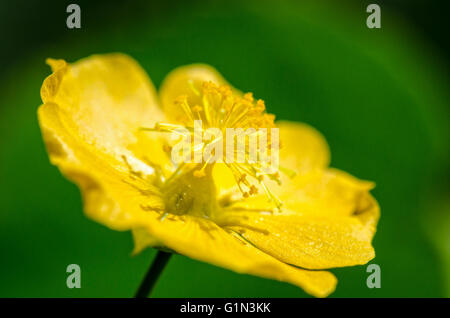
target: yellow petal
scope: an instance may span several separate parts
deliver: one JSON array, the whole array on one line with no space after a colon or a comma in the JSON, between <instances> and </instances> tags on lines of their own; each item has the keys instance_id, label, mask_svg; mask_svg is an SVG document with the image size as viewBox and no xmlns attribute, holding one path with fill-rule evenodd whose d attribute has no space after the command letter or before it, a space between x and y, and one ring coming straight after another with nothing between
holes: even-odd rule
<instances>
[{"instance_id":1,"label":"yellow petal","mask_svg":"<svg viewBox=\"0 0 450 318\"><path fill-rule=\"evenodd\" d=\"M293 267L282 262L262 252L238 237L226 232L214 223L205 219L188 216L179 216L169 215L162 222L150 216L146 218L148 232L169 248L183 255L219 266L230 269L239 273L250 274L291 283L302 288L307 292L318 297L325 297L335 289L336 279L331 273L322 271L310 271Z\"/></svg>"},{"instance_id":2,"label":"yellow petal","mask_svg":"<svg viewBox=\"0 0 450 318\"><path fill-rule=\"evenodd\" d=\"M215 163L213 170L213 178L215 182L217 190L218 198L233 192L237 195L240 195L240 193L236 183L236 181L230 169L226 165L225 163Z\"/></svg>"},{"instance_id":3,"label":"yellow petal","mask_svg":"<svg viewBox=\"0 0 450 318\"><path fill-rule=\"evenodd\" d=\"M52 163L58 166L62 174L79 186L83 197L85 213L95 220L117 230L131 229L139 218L139 213L151 213L146 207L163 208L163 203L157 188L151 185L150 179L136 176L124 162L100 151L94 146L86 143L68 127L64 126L60 107L52 103L47 103L39 108L38 114L42 133ZM126 209L129 204L140 207L140 209ZM152 178L151 174L147 177Z\"/></svg>"},{"instance_id":4,"label":"yellow petal","mask_svg":"<svg viewBox=\"0 0 450 318\"><path fill-rule=\"evenodd\" d=\"M142 69L129 57L119 54L101 56L94 56L70 65L61 60L49 60L54 72L44 81L41 91L44 104L37 110L42 133L52 163L58 166L65 176L79 185L81 189L87 214L96 220L116 229L128 229L134 223L135 211L123 209L121 200L158 207L162 206L158 191L148 180L158 178L154 168L146 163L144 157L140 157L131 149L148 136L135 134L139 127L151 125L159 115L155 102L154 89ZM158 148L150 152L151 159L163 161L163 154L158 153Z\"/></svg>"},{"instance_id":5,"label":"yellow petal","mask_svg":"<svg viewBox=\"0 0 450 318\"><path fill-rule=\"evenodd\" d=\"M324 170L315 170L297 177L283 184L276 192L284 203L284 207L288 210L292 210L301 215L318 215L341 216L349 216L357 213L362 205L362 201L366 195L374 186L372 182L360 180L342 171L335 169L328 169Z\"/></svg>"},{"instance_id":6,"label":"yellow petal","mask_svg":"<svg viewBox=\"0 0 450 318\"><path fill-rule=\"evenodd\" d=\"M273 208L264 195L258 195L232 204L219 213L215 220L222 226L229 226L238 231L244 231L242 235L253 244L273 256L285 262L308 269L321 269L364 264L374 257L374 252L371 244L379 217L379 207L376 201L368 192L373 186L371 182L361 181L339 170L329 169L324 171L315 170L303 175L295 177L290 183L282 185L276 192L283 203L281 212L273 212Z\"/></svg>"},{"instance_id":7,"label":"yellow petal","mask_svg":"<svg viewBox=\"0 0 450 318\"><path fill-rule=\"evenodd\" d=\"M163 247L162 243L157 240L156 238L149 234L147 230L144 228L138 227L140 228L136 228L132 229L132 232L134 244L134 248L132 254L134 255L138 254L145 249L149 247Z\"/></svg>"},{"instance_id":8,"label":"yellow petal","mask_svg":"<svg viewBox=\"0 0 450 318\"><path fill-rule=\"evenodd\" d=\"M282 213L295 213L299 215L326 216L349 216L357 213L362 209L361 206L368 205L367 199L368 191L375 187L372 182L360 180L342 171L332 168L324 170L313 170L308 173L296 176L292 179L285 179L281 185L271 184L271 190L282 201ZM266 196L262 193L234 203L232 208L258 209L269 210L274 207L268 200ZM225 180L226 170L221 170L216 173L218 178L220 173L221 180ZM237 193L235 189L233 193Z\"/></svg>"},{"instance_id":9,"label":"yellow petal","mask_svg":"<svg viewBox=\"0 0 450 318\"><path fill-rule=\"evenodd\" d=\"M176 68L166 76L159 90L159 94L164 112L172 121L177 122L184 114L179 105L173 102L181 95L186 95L190 105L201 105L203 104L197 92L201 92L203 82L212 82L219 85L226 85L231 87L218 71L209 65L201 64L193 64ZM237 90L234 91L239 94Z\"/></svg>"},{"instance_id":10,"label":"yellow petal","mask_svg":"<svg viewBox=\"0 0 450 318\"><path fill-rule=\"evenodd\" d=\"M154 139L154 135L139 130L140 127L152 127L156 121L160 121L164 118L156 102L156 92L148 77L138 64L131 58L122 54L110 54L106 55L95 55L72 64L68 64L61 60L48 59L48 63L52 66L53 72L44 82L41 89L41 96L44 103L56 104L60 110L62 118L66 126L84 142L95 146L101 151L109 154L118 158L124 155L128 155L130 149L142 139Z\"/></svg>"},{"instance_id":11,"label":"yellow petal","mask_svg":"<svg viewBox=\"0 0 450 318\"><path fill-rule=\"evenodd\" d=\"M299 174L305 173L313 169L322 169L328 167L330 160L330 152L325 138L315 129L307 124L287 121L279 121L276 123L279 130L279 137L281 142L280 155L280 163L283 168L288 168Z\"/></svg>"},{"instance_id":12,"label":"yellow petal","mask_svg":"<svg viewBox=\"0 0 450 318\"><path fill-rule=\"evenodd\" d=\"M374 256L374 251L371 245L372 231L355 217L335 217L287 215L261 215L240 211L226 217L230 218L235 217L234 222L239 224L228 227L242 233L242 236L258 248L284 262L308 269L323 269L364 264L371 260Z\"/></svg>"}]
</instances>

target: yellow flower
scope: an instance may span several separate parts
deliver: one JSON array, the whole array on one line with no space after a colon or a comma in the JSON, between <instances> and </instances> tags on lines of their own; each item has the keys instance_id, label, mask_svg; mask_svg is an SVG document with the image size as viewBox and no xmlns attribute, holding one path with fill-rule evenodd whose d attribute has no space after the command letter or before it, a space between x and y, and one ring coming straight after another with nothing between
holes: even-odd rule
<instances>
[{"instance_id":1,"label":"yellow flower","mask_svg":"<svg viewBox=\"0 0 450 318\"><path fill-rule=\"evenodd\" d=\"M158 95L146 74L134 60L122 54L92 56L70 65L62 60L47 60L54 72L44 80L41 90L43 104L38 111L40 126L51 161L69 179L79 185L83 197L85 213L91 218L115 230L132 230L136 253L149 246L167 248L183 255L242 273L252 274L295 284L314 296L325 297L335 290L336 277L323 269L364 264L375 256L371 243L379 216L379 206L369 192L374 184L359 180L341 171L329 168L330 155L326 141L317 131L307 125L291 122L278 122L281 143L280 156L280 174L261 177L254 165L248 164L227 167L224 163L189 165L177 168L170 160L170 139L163 132L172 126L189 126L194 115L212 120L218 110L225 111L243 126L251 124L260 127L273 127L273 117L265 113L263 102L254 100L251 94L243 94L228 85L214 69L205 65L192 65L178 68L166 77ZM227 98L240 105L239 113L226 106ZM237 117L243 112L248 120L244 122ZM231 125L229 121L221 121L222 126Z\"/></svg>"}]
</instances>

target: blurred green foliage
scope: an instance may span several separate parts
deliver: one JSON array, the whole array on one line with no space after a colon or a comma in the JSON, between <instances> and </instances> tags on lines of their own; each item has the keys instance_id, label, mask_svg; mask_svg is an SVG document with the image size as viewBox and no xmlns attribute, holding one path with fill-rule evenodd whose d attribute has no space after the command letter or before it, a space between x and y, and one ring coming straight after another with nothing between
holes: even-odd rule
<instances>
[{"instance_id":1,"label":"blurred green foliage","mask_svg":"<svg viewBox=\"0 0 450 318\"><path fill-rule=\"evenodd\" d=\"M426 208L437 192L445 196L445 178L448 150L447 83L440 71L439 57L389 12L383 12L382 30L369 30L365 24L366 15L364 6L337 6L323 2L304 4L287 2L275 5L268 2L179 3L175 6L144 6L136 19L119 19L102 27L94 26L94 18L82 7L82 16L87 16L81 30L66 31L63 39L30 52L27 57L17 60L0 80L0 258L0 297L63 297L127 297L133 295L155 252L150 250L131 258L132 243L131 234L112 231L85 218L78 189L62 177L55 167L49 164L37 123L36 110L40 103L39 91L41 83L51 70L43 64L46 57L62 58L73 61L91 54L118 51L130 54L145 68L157 87L170 70L177 66L197 62L212 64L235 86L265 100L269 110L280 118L305 122L317 127L326 137L332 150L332 166L377 183L374 194L381 206L382 215L374 242L377 255L372 262L381 265L382 289L366 288L366 266L332 270L340 280L334 296L376 297L443 296L445 288L444 271L448 262L448 248L438 247L450 237L447 226L435 233L434 229L447 214ZM303 297L305 293L291 285L235 273L177 255L173 257L155 289L154 296L165 297ZM82 289L66 288L66 266L72 263L81 265ZM65 28L66 11L61 11L58 27ZM441 204L434 204L434 210L441 210ZM426 228L432 233L432 240L428 239Z\"/></svg>"}]
</instances>

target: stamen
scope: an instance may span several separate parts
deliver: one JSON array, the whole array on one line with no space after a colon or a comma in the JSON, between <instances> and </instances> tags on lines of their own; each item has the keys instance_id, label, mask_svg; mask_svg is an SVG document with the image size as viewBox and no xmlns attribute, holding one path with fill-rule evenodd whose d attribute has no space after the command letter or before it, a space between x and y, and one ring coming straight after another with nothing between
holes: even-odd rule
<instances>
[{"instance_id":1,"label":"stamen","mask_svg":"<svg viewBox=\"0 0 450 318\"><path fill-rule=\"evenodd\" d=\"M224 217L216 219L215 221L222 227L226 228L230 228L239 227L244 230L247 229L267 235L271 233L268 230L256 227L257 226L253 226L241 221L248 219L248 217L244 215L239 217L233 216L224 215Z\"/></svg>"},{"instance_id":2,"label":"stamen","mask_svg":"<svg viewBox=\"0 0 450 318\"><path fill-rule=\"evenodd\" d=\"M197 177L204 177L206 175L204 169L205 171L205 169L209 163L209 162L211 158L207 158L209 159L205 162L200 170L195 170L193 173L194 176Z\"/></svg>"},{"instance_id":3,"label":"stamen","mask_svg":"<svg viewBox=\"0 0 450 318\"><path fill-rule=\"evenodd\" d=\"M278 209L279 210L281 210L282 203L269 189L265 183L265 182L262 181L261 184L263 187L263 188L270 200L270 201L274 202L274 203Z\"/></svg>"},{"instance_id":4,"label":"stamen","mask_svg":"<svg viewBox=\"0 0 450 318\"><path fill-rule=\"evenodd\" d=\"M195 95L200 96L200 93L194 85L194 84L193 80L189 80L188 83L188 84L190 88L194 93Z\"/></svg>"},{"instance_id":5,"label":"stamen","mask_svg":"<svg viewBox=\"0 0 450 318\"><path fill-rule=\"evenodd\" d=\"M279 165L279 170L287 176L292 179L293 178L297 175L296 171L293 170L286 167L280 166Z\"/></svg>"},{"instance_id":6,"label":"stamen","mask_svg":"<svg viewBox=\"0 0 450 318\"><path fill-rule=\"evenodd\" d=\"M168 212L164 212L160 217L159 219L161 222L165 220L164 219L168 216Z\"/></svg>"},{"instance_id":7,"label":"stamen","mask_svg":"<svg viewBox=\"0 0 450 318\"><path fill-rule=\"evenodd\" d=\"M144 131L161 132L174 133L178 134L182 136L186 136L185 130L188 130L189 132L193 131L193 127L187 127L180 125L164 123L156 123L154 127L139 127L139 130Z\"/></svg>"},{"instance_id":8,"label":"stamen","mask_svg":"<svg viewBox=\"0 0 450 318\"><path fill-rule=\"evenodd\" d=\"M175 100L175 104L180 106L189 119L189 120L193 121L194 119L190 108L187 101L187 95L181 95Z\"/></svg>"},{"instance_id":9,"label":"stamen","mask_svg":"<svg viewBox=\"0 0 450 318\"><path fill-rule=\"evenodd\" d=\"M188 84L193 94L199 97L200 104L189 105L188 95L181 95L174 101L182 110L180 124L157 123L153 128L142 127L141 130L147 131L176 133L184 137L191 137L191 140L197 140L194 135L194 122L202 119L201 134L208 128L219 128L222 132L227 128L240 128L245 129L252 128L256 131L245 135L249 144L250 138L258 138L263 132L257 128L264 128L268 130L267 143L263 150L257 148L257 161L252 157L248 148L234 150L234 156L244 156L245 162L241 163L228 163L225 159L223 160L231 171L238 187L244 198L258 193L258 184L262 187L269 200L279 209L282 205L280 201L269 189L264 180L264 176L280 185L281 179L278 171L272 172L271 163L261 159L267 159L266 151L271 151L272 141L270 128L275 127L273 115L266 113L266 106L262 99L255 100L252 93L246 93L241 96L234 95L230 87L224 85L220 86L210 82L203 82L200 90L195 86L193 81L189 81ZM224 136L205 143L193 143L189 149L196 159L200 151L202 160L200 169L192 171L193 176L200 178L204 177L206 167L211 165L213 156L204 159L203 152L207 145L212 145L220 141L225 141ZM292 178L296 173L286 168L280 167L280 171ZM181 174L180 165L174 175ZM166 145L164 150L168 152L172 149Z\"/></svg>"}]
</instances>

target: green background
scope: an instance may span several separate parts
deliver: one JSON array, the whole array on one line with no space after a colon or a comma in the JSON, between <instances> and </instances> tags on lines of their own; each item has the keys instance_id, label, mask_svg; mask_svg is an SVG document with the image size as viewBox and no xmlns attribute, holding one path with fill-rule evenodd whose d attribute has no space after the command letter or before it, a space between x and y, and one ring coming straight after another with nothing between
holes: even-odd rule
<instances>
[{"instance_id":1,"label":"green background","mask_svg":"<svg viewBox=\"0 0 450 318\"><path fill-rule=\"evenodd\" d=\"M140 2L118 5L108 2L93 4L81 1L82 29L69 31L65 25L67 3L58 4L18 1L14 9L11 3L1 3L2 41L0 87L0 297L131 297L156 253L148 249L136 257L131 257L132 241L130 232L115 232L83 216L79 189L61 176L56 167L49 164L38 126L36 111L40 103L39 91L42 81L51 72L44 62L46 57L63 58L71 62L94 53L123 52L132 56L142 65L157 87L168 72L177 66L197 62L212 64L236 87L265 100L269 111L279 118L306 122L320 130L328 140L332 153L332 165L362 178L375 181L377 186L373 192L380 204L382 215L374 242L377 256L372 262L381 266L381 289L369 289L366 285L366 265L333 270L340 282L332 297L450 297L450 212L448 176L449 132L447 61L422 32L400 16L382 8L382 29L368 29L365 24L367 2L344 2L338 6L325 1L287 2L186 2L156 3ZM170 260L152 295L160 297L308 297L302 290L292 285L240 274L177 255ZM66 266L73 263L81 265L81 289L67 289L66 284ZM18 22L22 13L31 18ZM35 14L24 14L33 9Z\"/></svg>"}]
</instances>

